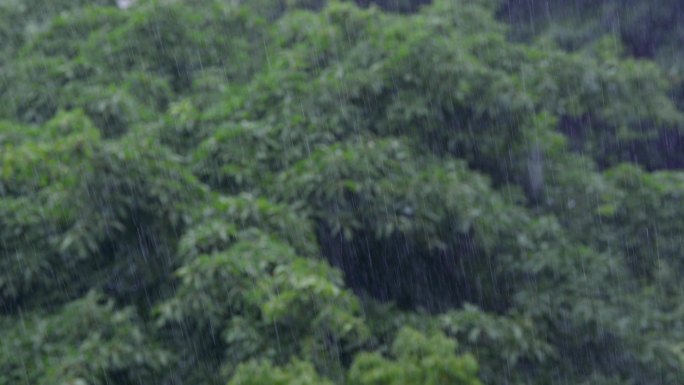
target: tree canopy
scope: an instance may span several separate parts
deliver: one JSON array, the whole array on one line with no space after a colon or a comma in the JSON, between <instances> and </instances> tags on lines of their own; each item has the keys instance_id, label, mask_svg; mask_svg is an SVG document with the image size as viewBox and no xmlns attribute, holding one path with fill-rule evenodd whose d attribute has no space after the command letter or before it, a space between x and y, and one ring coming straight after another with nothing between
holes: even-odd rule
<instances>
[{"instance_id":1,"label":"tree canopy","mask_svg":"<svg viewBox=\"0 0 684 385\"><path fill-rule=\"evenodd\" d=\"M0 384L122 385L135 384L309 385L680 384L684 375L684 170L684 93L679 56L684 13L678 1L559 1L439 0L429 1L256 0L138 0L123 8L112 0L0 0L0 269Z\"/></svg>"}]
</instances>

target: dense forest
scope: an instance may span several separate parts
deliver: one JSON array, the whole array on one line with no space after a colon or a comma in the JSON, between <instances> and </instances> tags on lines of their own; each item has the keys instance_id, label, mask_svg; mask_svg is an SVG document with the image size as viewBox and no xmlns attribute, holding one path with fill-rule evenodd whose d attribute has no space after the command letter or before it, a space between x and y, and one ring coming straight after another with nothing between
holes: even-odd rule
<instances>
[{"instance_id":1,"label":"dense forest","mask_svg":"<svg viewBox=\"0 0 684 385\"><path fill-rule=\"evenodd\" d=\"M166 385L676 385L684 383L684 4L679 0L185 0L0 0L0 384L101 385L155 384Z\"/></svg>"}]
</instances>

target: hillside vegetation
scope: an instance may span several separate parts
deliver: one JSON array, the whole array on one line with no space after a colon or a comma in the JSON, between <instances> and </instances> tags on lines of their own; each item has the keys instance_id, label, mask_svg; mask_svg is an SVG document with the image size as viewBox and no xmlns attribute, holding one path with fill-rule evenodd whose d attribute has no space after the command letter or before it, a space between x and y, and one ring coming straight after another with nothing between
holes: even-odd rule
<instances>
[{"instance_id":1,"label":"hillside vegetation","mask_svg":"<svg viewBox=\"0 0 684 385\"><path fill-rule=\"evenodd\" d=\"M115 385L141 384L244 385L679 385L684 380L684 91L677 52L682 43L684 16L678 1L574 1L569 9L564 1L443 0L421 1L261 0L139 0L124 10L112 0L0 0L0 384Z\"/></svg>"}]
</instances>

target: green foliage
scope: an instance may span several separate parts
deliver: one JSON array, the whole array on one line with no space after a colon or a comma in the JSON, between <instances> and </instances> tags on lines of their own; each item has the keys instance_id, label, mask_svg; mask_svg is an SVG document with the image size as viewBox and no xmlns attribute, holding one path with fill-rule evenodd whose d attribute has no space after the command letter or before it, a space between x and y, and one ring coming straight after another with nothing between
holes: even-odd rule
<instances>
[{"instance_id":1,"label":"green foliage","mask_svg":"<svg viewBox=\"0 0 684 385\"><path fill-rule=\"evenodd\" d=\"M349 383L364 385L397 385L401 384L412 385L425 384L430 385L455 384L477 385L481 383L477 378L477 363L471 355L455 355L456 343L440 333L426 336L417 331L410 328L403 328L398 334L392 346L391 355L393 359L387 359L376 353L362 353L357 356L349 372Z\"/></svg>"},{"instance_id":2,"label":"green foliage","mask_svg":"<svg viewBox=\"0 0 684 385\"><path fill-rule=\"evenodd\" d=\"M236 373L228 384L231 385L288 385L292 384L303 385L330 385L331 382L320 377L315 371L313 367L305 362L297 361L282 367L275 367L269 362L261 362L251 361L242 365L237 369Z\"/></svg>"},{"instance_id":3,"label":"green foliage","mask_svg":"<svg viewBox=\"0 0 684 385\"><path fill-rule=\"evenodd\" d=\"M311 225L294 206L274 203L264 198L259 198L247 193L234 196L216 196L205 206L200 208L192 220L193 225L189 227L180 240L179 251L182 257L193 258L202 253L210 253L222 250L238 239L241 235L262 229L282 240L286 240L301 256L314 256L318 254L318 248Z\"/></svg>"},{"instance_id":4,"label":"green foliage","mask_svg":"<svg viewBox=\"0 0 684 385\"><path fill-rule=\"evenodd\" d=\"M362 285L376 296L394 298L406 306L422 305L434 311L474 297L491 307L505 306L507 298L500 292L495 249L511 237L516 221L525 220L524 214L512 207L488 186L487 179L467 169L463 163L451 162L436 163L431 157L424 160L418 157L402 141L394 139L375 140L369 138L359 143L336 145L321 149L279 176L276 183L284 199L295 202L307 202L318 228L319 239L324 251L335 265L342 267L349 276L352 286ZM368 261L358 257L365 252L372 252L376 261ZM398 274L411 278L406 281L393 279Z\"/></svg>"},{"instance_id":5,"label":"green foliage","mask_svg":"<svg viewBox=\"0 0 684 385\"><path fill-rule=\"evenodd\" d=\"M82 298L66 305L59 312L46 314L40 312L0 318L2 345L0 349L0 384L20 383L47 384L83 384L132 383L145 379L150 380L169 363L168 353L162 350L152 341L132 308L115 309L114 302L92 292Z\"/></svg>"},{"instance_id":6,"label":"green foliage","mask_svg":"<svg viewBox=\"0 0 684 385\"><path fill-rule=\"evenodd\" d=\"M192 324L208 333L222 335L225 354L224 369L230 372L239 363L248 359L267 359L281 363L295 357L304 357L326 372L339 371L336 355L346 354L365 339L366 330L359 315L359 306L355 297L343 287L342 277L324 262L297 257L290 247L259 233L247 232L223 251L199 256L177 271L181 283L173 299L158 309L162 321L168 323Z\"/></svg>"},{"instance_id":7,"label":"green foliage","mask_svg":"<svg viewBox=\"0 0 684 385\"><path fill-rule=\"evenodd\" d=\"M606 176L610 182L614 183L618 191L603 208L606 214L606 224L613 230L599 238L608 245L621 248L635 274L640 275L652 276L658 264L665 264L677 271L681 271L680 258L682 251L679 238L682 228L680 208L684 186L683 175L675 172L661 172L648 174L635 167L626 165L609 171Z\"/></svg>"},{"instance_id":8,"label":"green foliage","mask_svg":"<svg viewBox=\"0 0 684 385\"><path fill-rule=\"evenodd\" d=\"M525 383L526 378L535 377L539 378L544 374L539 372L526 373L522 368L526 365L535 364L541 366L547 361L557 359L557 352L554 347L540 337L533 320L517 314L512 314L505 316L498 316L487 313L467 303L462 309L446 313L440 317L441 326L447 335L459 341L461 349L473 353L479 362L493 363L491 366L481 368L479 375L487 383L493 383L502 377L513 383Z\"/></svg>"},{"instance_id":9,"label":"green foliage","mask_svg":"<svg viewBox=\"0 0 684 385\"><path fill-rule=\"evenodd\" d=\"M591 2L543 2L553 17L546 21L538 0L525 2L535 28L532 34L519 16L524 2L487 0L386 1L286 0L233 1L139 0L125 10L112 1L0 1L0 110L0 384L378 384L680 384L684 369L682 286L683 114L677 48L681 10L673 0L657 6L642 0Z\"/></svg>"},{"instance_id":10,"label":"green foliage","mask_svg":"<svg viewBox=\"0 0 684 385\"><path fill-rule=\"evenodd\" d=\"M20 301L31 299L46 304L66 295L67 299L84 289L95 286L122 295L139 290L139 279L145 275L143 286L152 285L163 276L166 257L174 247L171 243L152 245L162 239L172 239L187 219L186 210L204 195L204 190L179 164L178 159L163 148L155 147L151 138L132 137L116 142L103 142L98 132L81 111L58 115L45 126L44 137L38 140L25 140L15 146L9 143L3 147L0 181L1 191L0 202L3 251L0 285L3 298L13 298ZM23 297L30 292L41 292L43 296ZM90 269L90 274L81 275L79 269Z\"/></svg>"},{"instance_id":11,"label":"green foliage","mask_svg":"<svg viewBox=\"0 0 684 385\"><path fill-rule=\"evenodd\" d=\"M276 142L272 136L269 127L259 127L248 122L244 122L235 126L217 128L212 135L200 144L194 155L196 159L195 173L202 180L215 187L232 193L254 189L258 186L267 184L272 177L265 170L281 169L278 155L281 145Z\"/></svg>"},{"instance_id":12,"label":"green foliage","mask_svg":"<svg viewBox=\"0 0 684 385\"><path fill-rule=\"evenodd\" d=\"M621 145L624 152L619 160L635 161L651 168L681 168L683 163L681 156L682 142L681 123L671 124L671 106L672 101L681 109L684 93L683 73L681 51L675 48L683 35L681 20L684 16L682 6L676 1L662 1L656 6L648 2L639 0L594 2L590 1L576 1L570 2L555 0L546 1L530 0L501 2L499 15L511 23L511 36L517 39L544 41L546 45L559 46L565 50L582 52L582 57L590 56L615 63L618 56L629 67L622 71L610 71L611 83L601 88L613 94L623 89L636 98L617 114L624 114L622 119L615 115L618 121L633 120L631 131L637 134ZM602 129L594 120L584 119L575 129L588 126L594 131ZM621 87L622 80L639 81L640 87ZM624 57L653 59L659 65L659 69L652 64L634 60ZM666 92L672 97L670 102L664 99L650 104ZM641 133L646 126L652 130L646 137ZM618 127L618 135L627 133L626 127ZM659 83L659 91L653 92L650 88ZM639 122L645 118L651 121L645 125ZM644 90L649 96L637 97Z\"/></svg>"}]
</instances>

